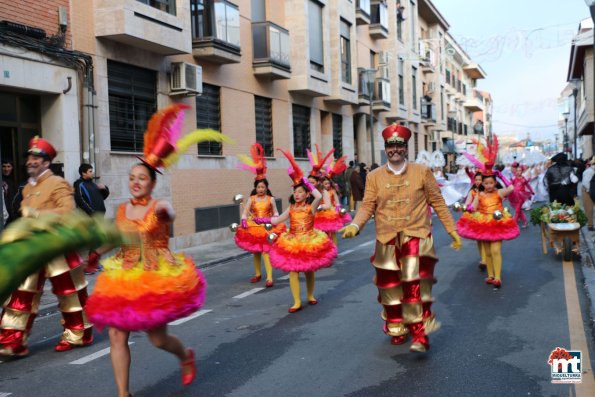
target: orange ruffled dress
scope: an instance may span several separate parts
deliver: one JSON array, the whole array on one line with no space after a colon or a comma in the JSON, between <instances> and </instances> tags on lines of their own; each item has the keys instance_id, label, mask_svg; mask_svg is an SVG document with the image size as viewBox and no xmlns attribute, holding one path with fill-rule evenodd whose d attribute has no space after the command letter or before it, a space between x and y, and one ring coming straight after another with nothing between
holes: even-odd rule
<instances>
[{"instance_id":1,"label":"orange ruffled dress","mask_svg":"<svg viewBox=\"0 0 595 397\"><path fill-rule=\"evenodd\" d=\"M479 202L477 211L472 213L466 212L460 217L457 223L457 229L460 236L470 239L482 241L493 241L510 240L519 237L520 231L517 224L509 212L504 211L502 200L497 191L491 193L483 192L479 193ZM496 210L502 211L503 218L496 220L493 215Z\"/></svg>"},{"instance_id":2,"label":"orange ruffled dress","mask_svg":"<svg viewBox=\"0 0 595 397\"><path fill-rule=\"evenodd\" d=\"M273 198L269 195L265 201L256 201L257 196L253 194L250 198L251 207L250 210L250 216L247 220L248 228L239 227L234 238L237 245L244 250L254 253L269 253L271 246L267 240L267 236L271 233L275 233L278 235L286 231L286 224L277 224L271 231L267 231L263 225L259 225L253 222L252 218L269 218L273 216L273 207L271 201Z\"/></svg>"},{"instance_id":3,"label":"orange ruffled dress","mask_svg":"<svg viewBox=\"0 0 595 397\"><path fill-rule=\"evenodd\" d=\"M169 224L159 221L155 211L156 202L148 209L144 218L139 220L128 219L125 214L126 204L120 205L117 212L116 223L119 229L126 233L138 233L140 240L138 244L122 246L121 250L114 256L102 262L104 270L98 277L95 288L85 307L88 318L100 329L107 326L129 331L140 331L152 329L166 324L177 319L185 317L199 309L205 301L206 283L204 275L197 269L192 259L182 254L173 254L168 248L170 229Z\"/></svg>"},{"instance_id":4,"label":"orange ruffled dress","mask_svg":"<svg viewBox=\"0 0 595 397\"><path fill-rule=\"evenodd\" d=\"M314 228L314 216L311 205L307 204L292 204L289 211L290 223L290 230L280 235L271 248L270 253L271 266L286 272L300 272L315 271L321 268L332 266L332 262L337 256L337 249L327 234Z\"/></svg>"},{"instance_id":5,"label":"orange ruffled dress","mask_svg":"<svg viewBox=\"0 0 595 397\"><path fill-rule=\"evenodd\" d=\"M315 220L314 227L319 230L329 233L333 233L338 231L346 224L352 221L351 217L347 212L343 215L337 212L336 208L337 204L336 195L333 189L329 191L331 206L332 208L318 211L315 215Z\"/></svg>"}]
</instances>

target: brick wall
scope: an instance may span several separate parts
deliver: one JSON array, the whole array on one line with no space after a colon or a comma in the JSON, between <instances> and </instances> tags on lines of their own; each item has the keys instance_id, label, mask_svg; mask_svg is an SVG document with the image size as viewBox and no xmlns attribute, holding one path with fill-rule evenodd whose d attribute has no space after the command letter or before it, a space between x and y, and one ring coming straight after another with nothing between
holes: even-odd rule
<instances>
[{"instance_id":1,"label":"brick wall","mask_svg":"<svg viewBox=\"0 0 595 397\"><path fill-rule=\"evenodd\" d=\"M65 7L68 18L69 27L66 33L66 37L65 48L71 48L70 17L70 0L46 0L42 1L36 0L15 0L11 1L0 1L0 20L5 20L18 23L29 26L43 29L48 37L59 33L59 22L58 9L60 6Z\"/></svg>"}]
</instances>

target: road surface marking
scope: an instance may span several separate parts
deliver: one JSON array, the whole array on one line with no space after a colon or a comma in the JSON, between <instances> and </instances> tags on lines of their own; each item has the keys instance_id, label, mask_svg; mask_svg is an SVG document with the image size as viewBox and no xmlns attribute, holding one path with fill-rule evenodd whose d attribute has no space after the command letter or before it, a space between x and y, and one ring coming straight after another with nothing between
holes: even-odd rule
<instances>
[{"instance_id":1,"label":"road surface marking","mask_svg":"<svg viewBox=\"0 0 595 397\"><path fill-rule=\"evenodd\" d=\"M82 365L99 358L104 356L110 353L110 347L103 349L74 361L73 361L68 364L77 365ZM128 345L134 344L136 342L128 342Z\"/></svg>"},{"instance_id":2,"label":"road surface marking","mask_svg":"<svg viewBox=\"0 0 595 397\"><path fill-rule=\"evenodd\" d=\"M343 251L338 254L339 257L342 256L346 255L350 253L354 252L354 249L349 249L344 251Z\"/></svg>"},{"instance_id":3,"label":"road surface marking","mask_svg":"<svg viewBox=\"0 0 595 397\"><path fill-rule=\"evenodd\" d=\"M287 275L277 278L278 281L287 280L288 280L290 276L289 275L288 273Z\"/></svg>"},{"instance_id":4,"label":"road surface marking","mask_svg":"<svg viewBox=\"0 0 595 397\"><path fill-rule=\"evenodd\" d=\"M12 395L12 393L6 393L0 392L0 397L6 397Z\"/></svg>"},{"instance_id":5,"label":"road surface marking","mask_svg":"<svg viewBox=\"0 0 595 397\"><path fill-rule=\"evenodd\" d=\"M366 246L371 245L376 243L376 240L371 240L365 243L363 243L357 246L356 248L362 248Z\"/></svg>"},{"instance_id":6,"label":"road surface marking","mask_svg":"<svg viewBox=\"0 0 595 397\"><path fill-rule=\"evenodd\" d=\"M208 313L212 311L211 309L208 309L204 310L200 310L197 312L187 317L179 319L168 324L169 325L179 325L198 317Z\"/></svg>"},{"instance_id":7,"label":"road surface marking","mask_svg":"<svg viewBox=\"0 0 595 397\"><path fill-rule=\"evenodd\" d=\"M591 362L587 340L585 334L583 319L579 301L574 270L574 265L572 261L563 261L563 271L569 330L570 340L570 350L578 350L582 352L581 365L583 371L582 382L574 385L577 397L586 396L592 396L592 393L595 388L595 378L591 366Z\"/></svg>"},{"instance_id":8,"label":"road surface marking","mask_svg":"<svg viewBox=\"0 0 595 397\"><path fill-rule=\"evenodd\" d=\"M236 299L241 299L265 289L266 288L260 287L258 288L254 288L241 294L237 295L232 298Z\"/></svg>"}]
</instances>

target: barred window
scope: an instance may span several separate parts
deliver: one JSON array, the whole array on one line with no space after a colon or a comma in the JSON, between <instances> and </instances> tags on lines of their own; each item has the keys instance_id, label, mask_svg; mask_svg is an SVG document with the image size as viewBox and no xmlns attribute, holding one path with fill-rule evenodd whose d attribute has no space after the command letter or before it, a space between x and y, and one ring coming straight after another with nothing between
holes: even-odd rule
<instances>
[{"instance_id":1,"label":"barred window","mask_svg":"<svg viewBox=\"0 0 595 397\"><path fill-rule=\"evenodd\" d=\"M332 114L333 141L333 148L335 149L334 154L336 158L340 158L343 154L342 147L342 123L343 119L342 115L336 114Z\"/></svg>"},{"instance_id":2,"label":"barred window","mask_svg":"<svg viewBox=\"0 0 595 397\"><path fill-rule=\"evenodd\" d=\"M256 142L260 143L264 148L265 156L272 157L274 150L272 124L272 99L258 96L254 96L255 104L255 116L256 138Z\"/></svg>"},{"instance_id":3,"label":"barred window","mask_svg":"<svg viewBox=\"0 0 595 397\"><path fill-rule=\"evenodd\" d=\"M294 157L299 158L306 158L307 154L306 150L310 148L310 108L294 104L292 105L293 121L293 129L294 151Z\"/></svg>"},{"instance_id":4,"label":"barred window","mask_svg":"<svg viewBox=\"0 0 595 397\"><path fill-rule=\"evenodd\" d=\"M196 112L197 128L210 128L221 132L220 96L220 87L203 83L203 93L196 98ZM218 142L203 142L198 144L198 155L222 155L222 144Z\"/></svg>"},{"instance_id":5,"label":"barred window","mask_svg":"<svg viewBox=\"0 0 595 397\"><path fill-rule=\"evenodd\" d=\"M111 151L142 152L144 145L144 132L150 118L157 108L156 90L157 78L157 72L134 66L108 60L107 64L108 74L108 93Z\"/></svg>"}]
</instances>

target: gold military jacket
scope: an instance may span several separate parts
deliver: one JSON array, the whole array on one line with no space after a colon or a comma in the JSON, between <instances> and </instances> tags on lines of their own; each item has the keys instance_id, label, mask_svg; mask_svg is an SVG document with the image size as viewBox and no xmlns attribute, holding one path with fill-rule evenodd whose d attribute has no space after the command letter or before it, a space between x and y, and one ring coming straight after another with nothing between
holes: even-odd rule
<instances>
[{"instance_id":1,"label":"gold military jacket","mask_svg":"<svg viewBox=\"0 0 595 397\"><path fill-rule=\"evenodd\" d=\"M51 170L48 170L38 178L34 185L30 180L23 188L23 199L21 203L21 211L26 207L32 208L37 210L41 213L48 212L63 214L73 211L76 207L74 199L74 191L70 184L63 178L53 174Z\"/></svg>"},{"instance_id":2,"label":"gold military jacket","mask_svg":"<svg viewBox=\"0 0 595 397\"><path fill-rule=\"evenodd\" d=\"M363 202L353 221L361 230L373 214L375 216L376 232L377 240L384 244L396 237L399 232L404 232L406 236L425 238L431 233L430 217L428 213L428 204L432 207L448 233L456 230L456 226L442 195L436 179L429 168L420 164L408 162L403 173L399 175L392 173L385 164L367 175Z\"/></svg>"}]
</instances>

